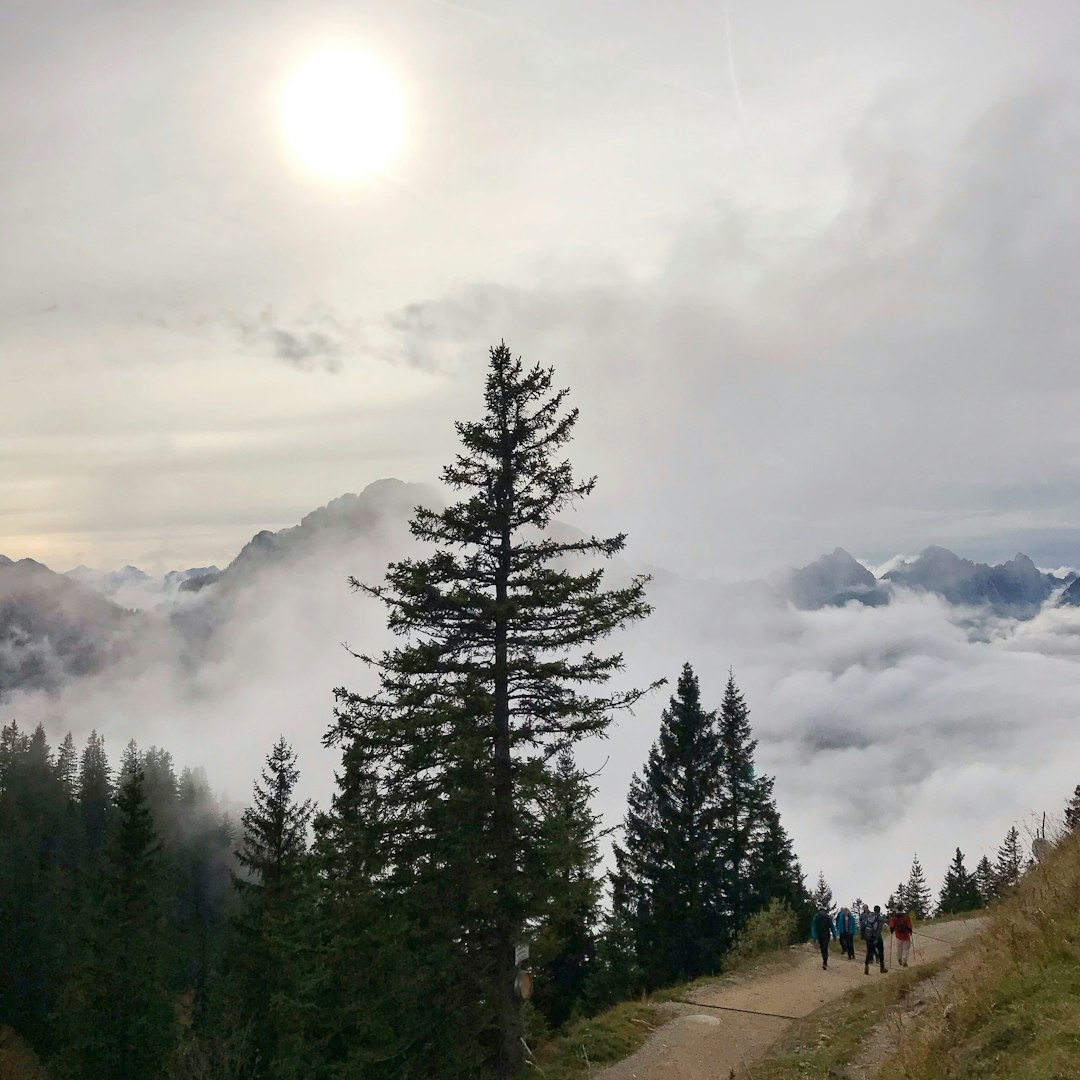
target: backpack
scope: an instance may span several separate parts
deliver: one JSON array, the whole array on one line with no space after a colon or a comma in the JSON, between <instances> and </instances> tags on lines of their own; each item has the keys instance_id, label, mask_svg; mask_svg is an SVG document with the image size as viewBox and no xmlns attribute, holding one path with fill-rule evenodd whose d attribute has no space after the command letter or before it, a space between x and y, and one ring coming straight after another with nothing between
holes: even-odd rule
<instances>
[{"instance_id":1,"label":"backpack","mask_svg":"<svg viewBox=\"0 0 1080 1080\"><path fill-rule=\"evenodd\" d=\"M864 919L862 924L863 936L867 942L874 942L881 938L884 918L881 914L869 913Z\"/></svg>"}]
</instances>

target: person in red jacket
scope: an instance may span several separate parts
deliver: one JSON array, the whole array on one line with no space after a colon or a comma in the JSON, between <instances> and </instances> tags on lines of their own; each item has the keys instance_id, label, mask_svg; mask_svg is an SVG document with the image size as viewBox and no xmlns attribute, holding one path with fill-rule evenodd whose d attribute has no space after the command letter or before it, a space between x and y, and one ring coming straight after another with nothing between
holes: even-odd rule
<instances>
[{"instance_id":1,"label":"person in red jacket","mask_svg":"<svg viewBox=\"0 0 1080 1080\"><path fill-rule=\"evenodd\" d=\"M891 915L889 919L889 927L894 936L897 952L897 960L900 966L904 967L908 966L908 958L913 930L912 922L907 912L901 911Z\"/></svg>"}]
</instances>

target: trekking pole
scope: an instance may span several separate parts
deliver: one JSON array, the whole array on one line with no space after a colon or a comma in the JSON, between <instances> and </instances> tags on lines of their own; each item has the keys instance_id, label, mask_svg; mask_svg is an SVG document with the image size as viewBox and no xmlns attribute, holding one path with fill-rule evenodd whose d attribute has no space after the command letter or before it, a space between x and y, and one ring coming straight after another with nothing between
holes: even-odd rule
<instances>
[{"instance_id":1,"label":"trekking pole","mask_svg":"<svg viewBox=\"0 0 1080 1080\"><path fill-rule=\"evenodd\" d=\"M890 931L889 965L890 969L893 965L893 941L894 935L892 931Z\"/></svg>"}]
</instances>

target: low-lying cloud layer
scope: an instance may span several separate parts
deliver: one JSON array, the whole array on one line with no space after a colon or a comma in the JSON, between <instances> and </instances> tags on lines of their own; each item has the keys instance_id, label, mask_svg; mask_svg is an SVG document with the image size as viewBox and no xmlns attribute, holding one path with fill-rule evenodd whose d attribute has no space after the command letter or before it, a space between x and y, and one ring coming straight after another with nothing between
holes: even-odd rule
<instances>
[{"instance_id":1,"label":"low-lying cloud layer","mask_svg":"<svg viewBox=\"0 0 1080 1080\"><path fill-rule=\"evenodd\" d=\"M628 684L675 676L684 660L695 665L706 702L718 706L729 666L749 699L761 768L776 775L779 803L809 877L822 868L840 900L862 895L880 903L907 871L916 851L935 889L957 844L973 863L984 851L992 857L1008 826L1044 809L1056 812L1079 780L1080 734L1075 718L1080 710L1080 610L1053 607L1024 622L898 587L888 604L798 610L765 584L727 585L658 573L650 589L655 615L616 640L626 650ZM348 592L347 575L378 581L388 561L409 550L404 514L416 491L403 488L357 530L350 544L332 529L307 529L312 539L197 594L179 594L177 612L186 634L159 635L147 649L103 674L70 683L60 695L26 694L4 704L24 725L44 720L55 743L70 727L81 740L92 727L104 732L114 755L128 738L163 745L182 763L205 764L213 786L242 802L272 741L282 731L298 748L305 791L327 803L337 757L320 745L330 718L332 687L372 685L372 676L340 646L345 642L371 651L387 641L382 612L372 601ZM609 737L582 747L582 761L598 771L599 804L609 825L621 820L629 777L642 766L668 694L662 691L614 724Z\"/></svg>"}]
</instances>

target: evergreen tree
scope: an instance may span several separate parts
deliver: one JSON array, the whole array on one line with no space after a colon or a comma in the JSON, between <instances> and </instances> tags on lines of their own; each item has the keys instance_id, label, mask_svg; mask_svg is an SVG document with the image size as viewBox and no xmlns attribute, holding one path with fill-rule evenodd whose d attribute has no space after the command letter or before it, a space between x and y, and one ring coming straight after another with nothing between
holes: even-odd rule
<instances>
[{"instance_id":1,"label":"evergreen tree","mask_svg":"<svg viewBox=\"0 0 1080 1080\"><path fill-rule=\"evenodd\" d=\"M3 961L0 965L0 1022L12 1025L38 1049L48 1045L50 1022L63 969L66 923L62 900L67 885L70 832L69 799L56 773L55 762L44 731L40 725L27 737L14 721L0 733L0 924L3 936Z\"/></svg>"},{"instance_id":2,"label":"evergreen tree","mask_svg":"<svg viewBox=\"0 0 1080 1080\"><path fill-rule=\"evenodd\" d=\"M1064 823L1067 830L1075 830L1080 824L1080 785L1077 785L1070 800L1066 805L1064 813Z\"/></svg>"},{"instance_id":3,"label":"evergreen tree","mask_svg":"<svg viewBox=\"0 0 1080 1080\"><path fill-rule=\"evenodd\" d=\"M246 875L235 880L243 902L235 922L236 934L228 966L232 1003L229 1020L250 1032L249 1050L262 1067L260 1075L273 1075L290 1043L299 1041L301 963L293 951L299 936L296 919L304 913L303 894L308 884L304 872L308 827L314 811L310 800L296 801L293 794L299 777L295 752L282 736L267 756L260 783L254 784L253 803L242 814L243 836L236 858Z\"/></svg>"},{"instance_id":4,"label":"evergreen tree","mask_svg":"<svg viewBox=\"0 0 1080 1080\"><path fill-rule=\"evenodd\" d=\"M78 773L79 768L78 755L71 732L68 732L61 745L58 752L55 765L56 775L70 799L74 799L77 793Z\"/></svg>"},{"instance_id":5,"label":"evergreen tree","mask_svg":"<svg viewBox=\"0 0 1080 1080\"><path fill-rule=\"evenodd\" d=\"M105 868L99 887L86 949L69 988L67 1015L71 1040L61 1059L62 1073L83 1080L104 1080L116 1077L161 1077L176 1036L174 1011L164 980L164 897L161 889L162 851L144 795L142 771L129 752L116 798L116 818L108 838Z\"/></svg>"},{"instance_id":6,"label":"evergreen tree","mask_svg":"<svg viewBox=\"0 0 1080 1080\"><path fill-rule=\"evenodd\" d=\"M907 883L903 890L902 904L904 910L915 918L922 920L929 916L932 906L932 900L930 890L926 882L924 873L916 853L913 859Z\"/></svg>"},{"instance_id":7,"label":"evergreen tree","mask_svg":"<svg viewBox=\"0 0 1080 1080\"><path fill-rule=\"evenodd\" d=\"M565 749L557 755L540 827L540 856L550 884L543 889L546 906L533 932L532 962L538 971L533 1003L553 1028L563 1024L578 1009L584 1007L585 987L590 965L594 959L601 887L596 871L600 859L598 834L600 818L589 807L595 790L577 767L571 752Z\"/></svg>"},{"instance_id":8,"label":"evergreen tree","mask_svg":"<svg viewBox=\"0 0 1080 1080\"><path fill-rule=\"evenodd\" d=\"M824 909L825 911L832 912L834 908L834 899L832 890L826 880L822 871L819 871L818 879L812 894L812 902L816 910Z\"/></svg>"},{"instance_id":9,"label":"evergreen tree","mask_svg":"<svg viewBox=\"0 0 1080 1080\"><path fill-rule=\"evenodd\" d=\"M760 801L751 850L751 858L748 876L752 894L752 910L756 912L764 909L777 899L796 915L798 927L804 926L814 910L811 896L806 887L804 875L793 850L791 841L781 822L780 815L773 797L773 779L764 775L759 780L759 793Z\"/></svg>"},{"instance_id":10,"label":"evergreen tree","mask_svg":"<svg viewBox=\"0 0 1080 1080\"><path fill-rule=\"evenodd\" d=\"M80 760L78 780L78 800L82 817L88 855L93 858L102 847L104 843L112 796L111 772L104 745L104 739L92 730Z\"/></svg>"},{"instance_id":11,"label":"evergreen tree","mask_svg":"<svg viewBox=\"0 0 1080 1080\"><path fill-rule=\"evenodd\" d=\"M974 875L969 873L965 867L963 853L957 848L953 859L946 873L939 897L937 912L939 915L954 914L977 909L982 906L982 898Z\"/></svg>"},{"instance_id":12,"label":"evergreen tree","mask_svg":"<svg viewBox=\"0 0 1080 1080\"><path fill-rule=\"evenodd\" d=\"M892 912L903 909L903 906L900 902L896 891L895 891L889 895L886 901L886 912Z\"/></svg>"},{"instance_id":13,"label":"evergreen tree","mask_svg":"<svg viewBox=\"0 0 1080 1080\"><path fill-rule=\"evenodd\" d=\"M1024 870L1024 861L1019 841L1018 829L1014 826L1009 829L999 850L994 871L994 881L995 895L1004 896L1011 892L1017 885Z\"/></svg>"},{"instance_id":14,"label":"evergreen tree","mask_svg":"<svg viewBox=\"0 0 1080 1080\"><path fill-rule=\"evenodd\" d=\"M997 896L994 870L986 855L983 855L977 865L973 877L980 896L981 906L986 907Z\"/></svg>"},{"instance_id":15,"label":"evergreen tree","mask_svg":"<svg viewBox=\"0 0 1080 1080\"><path fill-rule=\"evenodd\" d=\"M729 872L725 862L725 814L731 812L723 790L724 754L715 713L706 712L701 705L699 683L689 664L684 665L676 690L662 716L659 737L651 750L643 774L632 779L622 845L614 847L619 886L625 896L639 962L649 988L715 971L730 940Z\"/></svg>"},{"instance_id":16,"label":"evergreen tree","mask_svg":"<svg viewBox=\"0 0 1080 1080\"><path fill-rule=\"evenodd\" d=\"M555 457L571 438L578 412L564 409L567 391L552 392L552 371L524 367L503 344L491 351L482 420L456 424L463 450L443 474L444 483L465 496L440 513L417 507L411 526L414 537L436 548L430 557L391 564L383 586L353 585L386 604L389 626L405 643L367 661L378 669L381 690L371 695L340 690L329 742L343 748L340 800L326 837L370 852L373 832L384 849L385 877L369 884L393 899L399 914L441 896L437 921L426 914L396 921L414 931L453 984L440 1003L451 1027L440 1031L432 1007L420 1032L404 1032L416 1057L460 1048L454 1026L465 1023L487 1071L506 1077L522 1066L522 1006L515 993L514 947L541 900L536 882L520 869L534 864L540 814L536 801L551 756L582 738L604 733L613 710L630 706L643 693L637 689L600 697L588 691L620 669L622 656L596 654L592 643L649 612L641 576L621 588L604 591L602 569L569 570L568 563L610 557L622 549L626 538L562 540L544 534L556 513L593 491L594 480L576 481L569 463ZM424 1041L443 1039L437 1049Z\"/></svg>"},{"instance_id":17,"label":"evergreen tree","mask_svg":"<svg viewBox=\"0 0 1080 1080\"><path fill-rule=\"evenodd\" d=\"M735 684L733 674L730 670L719 717L718 730L721 747L719 778L722 808L719 820L719 839L726 869L723 891L732 936L738 933L755 907L754 884L751 872L755 854L755 842L761 836L763 805L771 795L771 780L755 776L754 752L757 744L751 735L748 710L744 697Z\"/></svg>"}]
</instances>

